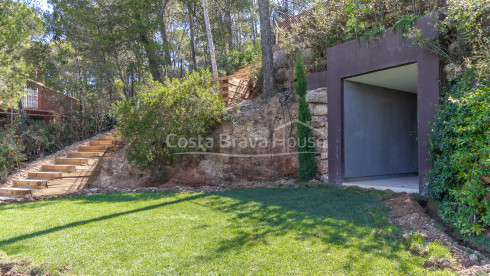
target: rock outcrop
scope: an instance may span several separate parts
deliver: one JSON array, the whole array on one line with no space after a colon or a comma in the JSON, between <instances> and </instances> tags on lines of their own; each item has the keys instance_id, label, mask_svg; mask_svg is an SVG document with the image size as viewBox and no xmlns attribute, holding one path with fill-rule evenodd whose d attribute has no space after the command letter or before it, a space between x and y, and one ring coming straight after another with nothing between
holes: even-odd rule
<instances>
[{"instance_id":1,"label":"rock outcrop","mask_svg":"<svg viewBox=\"0 0 490 276\"><path fill-rule=\"evenodd\" d=\"M207 153L189 158L175 164L168 164L164 166L164 179L155 179L149 171L140 170L127 161L124 148L103 163L100 175L93 186L104 188L112 187L125 188L165 185L166 184L191 186L218 185L240 181L252 181L278 178L288 176L296 176L298 165L296 150L296 128L297 108L296 95L291 91L285 94L278 94L274 97L267 99L260 97L243 102L235 108L230 108L227 118L213 134L214 147Z\"/></svg>"},{"instance_id":2,"label":"rock outcrop","mask_svg":"<svg viewBox=\"0 0 490 276\"><path fill-rule=\"evenodd\" d=\"M294 73L294 68L296 61L296 52L288 52L277 45L273 49L274 53L273 54L274 70L276 85L276 89L284 89L282 88L292 89L293 84L296 80L296 77ZM317 60L314 55L314 51L310 44L306 43L299 43L298 50L302 51L304 65L305 69L305 73L308 75L312 73L326 70L326 60Z\"/></svg>"}]
</instances>

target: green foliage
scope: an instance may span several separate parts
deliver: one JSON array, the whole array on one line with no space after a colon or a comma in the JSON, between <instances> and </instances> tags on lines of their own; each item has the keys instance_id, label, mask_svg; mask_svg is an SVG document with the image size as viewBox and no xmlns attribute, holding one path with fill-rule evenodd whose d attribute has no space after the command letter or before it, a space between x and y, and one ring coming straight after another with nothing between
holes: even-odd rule
<instances>
[{"instance_id":1,"label":"green foliage","mask_svg":"<svg viewBox=\"0 0 490 276\"><path fill-rule=\"evenodd\" d=\"M315 141L313 135L312 129L310 128L311 118L309 106L305 99L306 89L306 79L301 52L298 52L296 65L295 69L295 73L297 80L294 85L294 90L299 97L298 100L299 105L297 131L298 142L297 147L299 162L298 178L302 181L307 181L313 179L317 170L316 163L314 157L315 148L314 145Z\"/></svg>"},{"instance_id":2,"label":"green foliage","mask_svg":"<svg viewBox=\"0 0 490 276\"><path fill-rule=\"evenodd\" d=\"M230 51L224 56L220 56L218 62L219 62L220 74L222 76L230 75L236 72L240 69L249 64L255 62L260 61L262 56L261 47L257 42L256 46L251 45L247 46L246 51L238 51L234 50Z\"/></svg>"},{"instance_id":3,"label":"green foliage","mask_svg":"<svg viewBox=\"0 0 490 276\"><path fill-rule=\"evenodd\" d=\"M14 124L10 126L10 122L5 122L5 126L0 127L0 183L4 181L6 176L20 167L21 162L29 160L34 160L53 153L62 149L66 146L81 139L81 134L76 122L77 117L76 113L72 119L74 127L70 129L70 120L63 120L60 116L55 116L54 121L53 120L46 124L44 120L35 120L28 118L24 113L23 117L16 116L14 120ZM85 130L84 137L86 138L95 134L97 130L93 127L95 119L93 118L87 122L91 131Z\"/></svg>"},{"instance_id":4,"label":"green foliage","mask_svg":"<svg viewBox=\"0 0 490 276\"><path fill-rule=\"evenodd\" d=\"M348 18L343 28L343 31L345 35L345 40L358 39L360 38L360 34L365 32L365 31L372 26L370 22L363 20L363 15L371 13L367 5L358 0L351 3L348 3L344 10L344 15Z\"/></svg>"},{"instance_id":5,"label":"green foliage","mask_svg":"<svg viewBox=\"0 0 490 276\"><path fill-rule=\"evenodd\" d=\"M24 147L22 142L22 138L16 133L16 127L9 124L3 127L0 127L0 183L4 182L7 175L19 167L20 163L26 159L26 155L24 153Z\"/></svg>"},{"instance_id":6,"label":"green foliage","mask_svg":"<svg viewBox=\"0 0 490 276\"><path fill-rule=\"evenodd\" d=\"M17 103L25 93L21 89L26 83L25 79L30 72L31 68L22 56L31 46L31 37L42 34L42 21L40 17L34 9L27 6L27 4L18 1L8 0L4 0L0 5L0 108L17 107Z\"/></svg>"},{"instance_id":7,"label":"green foliage","mask_svg":"<svg viewBox=\"0 0 490 276\"><path fill-rule=\"evenodd\" d=\"M466 1L448 0L448 7L446 19L440 25L440 32L444 40L449 44L448 50L440 49L440 53L447 63L451 63L460 68L477 68L476 74L488 79L490 72L490 6L487 0L472 0Z\"/></svg>"},{"instance_id":8,"label":"green foliage","mask_svg":"<svg viewBox=\"0 0 490 276\"><path fill-rule=\"evenodd\" d=\"M432 197L443 201L441 208L441 214L444 219L460 229L462 234L480 234L484 228L490 226L490 209L489 196L490 188L484 184L482 177L490 175L490 87L488 83L474 82L474 70L466 72L468 73L446 92L439 109L430 139L429 148L433 166L428 176L429 182L429 192Z\"/></svg>"},{"instance_id":9,"label":"green foliage","mask_svg":"<svg viewBox=\"0 0 490 276\"><path fill-rule=\"evenodd\" d=\"M179 146L179 139L190 141L206 134L209 129L215 126L220 122L222 114L225 108L224 102L218 97L218 90L216 86L211 86L209 80L213 77L209 71L193 72L180 79L166 80L165 85L152 80L148 77L136 87L137 96L121 102L115 106L115 111L120 130L123 138L130 146L128 150L128 159L144 168L157 169L165 162L175 160L179 154L191 151L206 151L207 147L196 145Z\"/></svg>"},{"instance_id":10,"label":"green foliage","mask_svg":"<svg viewBox=\"0 0 490 276\"><path fill-rule=\"evenodd\" d=\"M299 22L295 23L290 30L280 32L281 39L284 43L282 47L291 52L300 44L298 40L304 38L312 45L317 56L325 58L326 49L341 43L354 39L360 40L362 37L368 43L381 35L383 31L397 24L397 28L410 26L419 15L438 10L441 6L441 1L422 0L418 1L400 0L347 0L339 1L317 0L312 3L314 7L312 17L303 19Z\"/></svg>"},{"instance_id":11,"label":"green foliage","mask_svg":"<svg viewBox=\"0 0 490 276\"><path fill-rule=\"evenodd\" d=\"M415 24L416 20L420 18L421 17L414 14L408 14L402 16L399 21L396 22L393 26L392 31L395 32L399 32L403 35L407 33Z\"/></svg>"},{"instance_id":12,"label":"green foliage","mask_svg":"<svg viewBox=\"0 0 490 276\"><path fill-rule=\"evenodd\" d=\"M381 25L377 26L376 26L370 29L363 34L362 37L368 44L378 38L384 33L385 29L385 27Z\"/></svg>"},{"instance_id":13,"label":"green foliage","mask_svg":"<svg viewBox=\"0 0 490 276\"><path fill-rule=\"evenodd\" d=\"M443 21L436 25L442 37L442 41L426 40L418 40L421 45L437 52L446 64L446 71L448 79L453 79L453 84L445 91L436 120L433 124L433 131L430 138L429 148L433 166L428 176L429 192L432 197L442 201L439 207L443 219L459 229L463 235L479 234L486 228L490 226L490 187L484 184L482 177L490 175L490 85L489 81L490 69L490 47L489 30L490 6L487 1L473 0L463 2L454 0L449 0L447 10L447 16Z\"/></svg>"},{"instance_id":14,"label":"green foliage","mask_svg":"<svg viewBox=\"0 0 490 276\"><path fill-rule=\"evenodd\" d=\"M22 132L25 146L25 153L29 159L34 159L48 155L62 149L72 141L69 128L65 123L57 118L57 122L50 121L47 125L43 120L41 121L27 120L28 127Z\"/></svg>"},{"instance_id":15,"label":"green foliage","mask_svg":"<svg viewBox=\"0 0 490 276\"><path fill-rule=\"evenodd\" d=\"M443 245L440 241L430 242L425 241L424 237L418 232L415 232L411 234L404 234L403 238L405 243L406 248L413 254L421 256L425 256L425 258L435 257L436 259L444 258L454 263L455 261L453 257L449 248Z\"/></svg>"}]
</instances>

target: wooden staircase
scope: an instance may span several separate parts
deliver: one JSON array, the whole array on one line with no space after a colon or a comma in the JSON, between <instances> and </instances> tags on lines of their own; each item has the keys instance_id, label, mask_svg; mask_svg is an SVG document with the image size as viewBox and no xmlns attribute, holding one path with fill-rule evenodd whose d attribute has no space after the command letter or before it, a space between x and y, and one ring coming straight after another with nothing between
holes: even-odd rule
<instances>
[{"instance_id":1,"label":"wooden staircase","mask_svg":"<svg viewBox=\"0 0 490 276\"><path fill-rule=\"evenodd\" d=\"M4 188L0 188L0 201L5 200L11 200L27 196L50 195L60 194L79 190L94 182L100 172L100 167L104 158L110 153L107 151L117 144L118 131L111 131L109 136L102 136L96 141L90 141L90 146L80 146L78 152L68 152L66 158L55 158L55 164L42 166L41 171L37 172L28 172L28 178L24 180L13 180L13 187Z\"/></svg>"},{"instance_id":2,"label":"wooden staircase","mask_svg":"<svg viewBox=\"0 0 490 276\"><path fill-rule=\"evenodd\" d=\"M240 69L232 75L223 77L213 78L211 81L212 84L218 83L219 85L220 92L219 96L226 104L228 106L235 102L238 103L246 100L250 98L252 90L251 88L250 78L253 71L256 66L256 63L252 63Z\"/></svg>"}]
</instances>

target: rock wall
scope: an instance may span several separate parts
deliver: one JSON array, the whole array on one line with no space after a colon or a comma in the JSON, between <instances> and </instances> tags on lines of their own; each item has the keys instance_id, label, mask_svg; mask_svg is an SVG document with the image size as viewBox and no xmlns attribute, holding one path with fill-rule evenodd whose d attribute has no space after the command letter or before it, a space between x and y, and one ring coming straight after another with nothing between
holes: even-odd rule
<instances>
[{"instance_id":1,"label":"rock wall","mask_svg":"<svg viewBox=\"0 0 490 276\"><path fill-rule=\"evenodd\" d=\"M285 50L276 45L273 49L273 57L276 86L277 89L284 89L282 88L292 89L292 84L296 81L296 77L294 73L294 68L296 61L296 52L287 53ZM314 51L308 43L300 43L300 51L302 51L304 65L305 69L305 73L308 75L318 70L323 71L326 69L326 60L315 60L314 55Z\"/></svg>"},{"instance_id":2,"label":"rock wall","mask_svg":"<svg viewBox=\"0 0 490 276\"><path fill-rule=\"evenodd\" d=\"M322 182L328 182L328 97L327 88L320 88L307 91L306 98L307 102L309 103L312 120L311 125L316 142L316 154L315 158L317 165L317 170L320 175L319 177Z\"/></svg>"},{"instance_id":3,"label":"rock wall","mask_svg":"<svg viewBox=\"0 0 490 276\"><path fill-rule=\"evenodd\" d=\"M286 94L280 93L269 99L261 97L246 101L229 110L226 120L211 135L215 144L211 150L203 155L196 155L192 158L184 159L177 163L164 165L164 177L158 180L148 171L141 171L127 161L125 148L104 161L100 175L93 186L103 188L129 188L167 185L195 186L193 187L216 185L221 187L242 181L268 180L283 177L296 177L298 169L298 162L296 144L297 139L296 128L298 112L297 96L291 92ZM311 126L316 140L316 158L318 171L317 178L324 182L328 182L328 108L327 91L325 87L319 89L307 91L306 98L310 106L312 118Z\"/></svg>"},{"instance_id":4,"label":"rock wall","mask_svg":"<svg viewBox=\"0 0 490 276\"><path fill-rule=\"evenodd\" d=\"M296 138L297 98L292 92L286 95L281 93L269 99L261 97L246 101L233 108L229 108L229 113L218 129L211 135L216 144L214 148L205 155L197 155L190 159L185 159L177 164L169 164L165 165L164 179L156 180L149 171L140 171L127 161L124 149L104 161L99 178L95 182L94 187L110 188L108 187L127 188L166 185L198 186L211 185L227 185L235 182L273 179L283 177L296 177L298 168L296 144L289 144L287 139Z\"/></svg>"}]
</instances>

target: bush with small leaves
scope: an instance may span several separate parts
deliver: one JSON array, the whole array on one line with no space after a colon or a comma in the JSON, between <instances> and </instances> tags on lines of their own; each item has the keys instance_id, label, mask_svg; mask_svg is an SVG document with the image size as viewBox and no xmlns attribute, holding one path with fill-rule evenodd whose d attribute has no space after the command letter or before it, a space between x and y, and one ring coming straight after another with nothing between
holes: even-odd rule
<instances>
[{"instance_id":1,"label":"bush with small leaves","mask_svg":"<svg viewBox=\"0 0 490 276\"><path fill-rule=\"evenodd\" d=\"M211 72L204 70L200 72L193 72L180 79L166 80L165 84L153 81L149 75L136 88L136 96L128 100L122 101L114 106L116 116L123 139L129 144L128 153L128 159L143 168L157 170L168 161L174 161L183 153L191 151L204 151L208 150L205 143L191 145L190 142L196 141L219 123L225 109L225 104L218 96L218 88L210 84Z\"/></svg>"}]
</instances>

